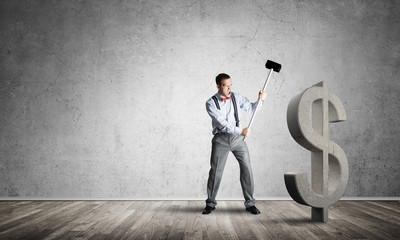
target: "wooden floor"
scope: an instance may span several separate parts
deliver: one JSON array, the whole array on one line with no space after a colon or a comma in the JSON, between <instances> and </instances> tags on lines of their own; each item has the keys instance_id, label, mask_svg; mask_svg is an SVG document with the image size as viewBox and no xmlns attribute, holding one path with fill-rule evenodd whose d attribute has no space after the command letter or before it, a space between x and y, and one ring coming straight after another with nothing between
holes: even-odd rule
<instances>
[{"instance_id":1,"label":"wooden floor","mask_svg":"<svg viewBox=\"0 0 400 240\"><path fill-rule=\"evenodd\" d=\"M204 201L1 201L0 206L0 239L149 239L400 239L400 201L340 201L329 208L329 223L323 223L310 221L310 208L291 201L257 201L257 207L261 210L261 215L253 215L245 211L242 201L220 201L216 210L209 215L200 214L204 206Z\"/></svg>"}]
</instances>

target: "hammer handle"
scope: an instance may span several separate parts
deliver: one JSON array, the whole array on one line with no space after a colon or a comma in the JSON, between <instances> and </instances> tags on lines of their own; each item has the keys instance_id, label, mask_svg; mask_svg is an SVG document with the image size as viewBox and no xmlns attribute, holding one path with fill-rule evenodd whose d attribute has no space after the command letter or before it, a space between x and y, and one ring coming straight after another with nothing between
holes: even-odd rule
<instances>
[{"instance_id":1,"label":"hammer handle","mask_svg":"<svg viewBox=\"0 0 400 240\"><path fill-rule=\"evenodd\" d=\"M257 104L255 111L253 113L249 123L248 128L250 128L253 122L258 109L261 102L261 101L259 98ZM265 92L270 76L272 75L273 69L271 68L266 80L263 87L263 92ZM243 140L244 141L246 137L244 135Z\"/></svg>"}]
</instances>

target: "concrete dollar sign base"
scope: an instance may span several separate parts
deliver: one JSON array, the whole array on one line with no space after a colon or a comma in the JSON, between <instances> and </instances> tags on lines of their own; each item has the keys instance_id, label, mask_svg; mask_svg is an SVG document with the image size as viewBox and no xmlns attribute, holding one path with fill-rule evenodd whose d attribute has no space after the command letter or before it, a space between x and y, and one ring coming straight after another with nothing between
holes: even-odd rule
<instances>
[{"instance_id":1,"label":"concrete dollar sign base","mask_svg":"<svg viewBox=\"0 0 400 240\"><path fill-rule=\"evenodd\" d=\"M287 113L287 121L289 130L295 141L305 148L311 151L311 187L307 177L307 173L303 172L288 172L284 176L286 187L291 197L298 203L312 207L312 219L317 221L328 222L328 207L338 201L345 191L347 186L349 172L347 158L341 147L329 139L329 123L334 122L338 122L346 120L346 114L343 105L337 96L329 92L324 82L320 83L309 88L292 98L288 106Z\"/></svg>"}]
</instances>

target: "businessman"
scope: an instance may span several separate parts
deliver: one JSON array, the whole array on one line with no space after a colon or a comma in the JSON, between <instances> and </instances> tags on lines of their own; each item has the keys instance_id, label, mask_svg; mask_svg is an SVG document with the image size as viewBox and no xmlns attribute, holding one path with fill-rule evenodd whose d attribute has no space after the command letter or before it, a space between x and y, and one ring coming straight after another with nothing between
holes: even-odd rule
<instances>
[{"instance_id":1,"label":"businessman","mask_svg":"<svg viewBox=\"0 0 400 240\"><path fill-rule=\"evenodd\" d=\"M255 111L258 101L264 101L266 97L266 93L260 90L258 100L252 103L246 98L240 94L232 92L232 81L229 75L222 73L216 77L216 84L218 91L214 96L207 100L206 105L206 109L212 120L212 132L214 136L212 140L212 147L210 163L211 167L207 185L207 191L208 197L206 201L206 206L202 213L207 214L212 212L217 204L216 199L217 194L220 184L223 172L229 152L232 152L239 163L240 169L240 181L245 201L244 203L246 210L253 214L261 214L255 205L255 200L253 196L254 190L254 184L252 171L250 163L250 158L247 145L243 138L250 135L250 129L240 127L240 114L239 110L242 109L251 114Z\"/></svg>"}]
</instances>

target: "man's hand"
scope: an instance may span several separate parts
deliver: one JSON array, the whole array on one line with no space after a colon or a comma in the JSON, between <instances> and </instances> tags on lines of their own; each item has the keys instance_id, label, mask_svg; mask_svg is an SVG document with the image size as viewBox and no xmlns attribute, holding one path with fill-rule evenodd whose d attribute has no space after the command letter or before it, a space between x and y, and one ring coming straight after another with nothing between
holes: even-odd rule
<instances>
[{"instance_id":1,"label":"man's hand","mask_svg":"<svg viewBox=\"0 0 400 240\"><path fill-rule=\"evenodd\" d=\"M266 97L266 93L264 91L260 90L259 94L259 98L260 100L265 101Z\"/></svg>"},{"instance_id":2,"label":"man's hand","mask_svg":"<svg viewBox=\"0 0 400 240\"><path fill-rule=\"evenodd\" d=\"M248 137L250 135L251 131L249 128L245 128L243 129L242 130L241 135L246 136L244 137Z\"/></svg>"}]
</instances>

